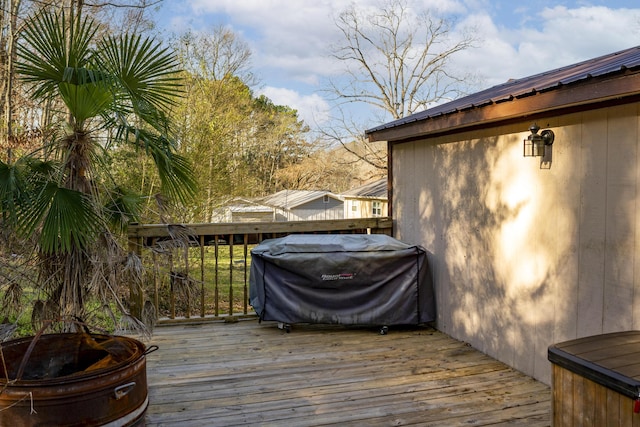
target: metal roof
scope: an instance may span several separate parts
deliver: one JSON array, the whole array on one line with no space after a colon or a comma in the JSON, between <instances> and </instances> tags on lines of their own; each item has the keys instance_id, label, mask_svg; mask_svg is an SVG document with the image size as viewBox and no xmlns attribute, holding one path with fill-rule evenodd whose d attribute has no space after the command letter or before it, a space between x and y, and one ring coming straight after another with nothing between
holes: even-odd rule
<instances>
[{"instance_id":1,"label":"metal roof","mask_svg":"<svg viewBox=\"0 0 640 427\"><path fill-rule=\"evenodd\" d=\"M313 191L311 190L283 190L271 195L261 198L260 203L280 208L291 209L313 201L326 195L340 201L343 201L340 197L328 191L320 190Z\"/></svg>"},{"instance_id":2,"label":"metal roof","mask_svg":"<svg viewBox=\"0 0 640 427\"><path fill-rule=\"evenodd\" d=\"M523 78L511 80L507 82L455 100L376 127L366 131L367 134L431 118L508 101L557 89L563 86L630 70L636 70L640 68L640 45L628 49L591 59L575 64Z\"/></svg>"},{"instance_id":3,"label":"metal roof","mask_svg":"<svg viewBox=\"0 0 640 427\"><path fill-rule=\"evenodd\" d=\"M343 196L351 198L374 198L385 199L388 197L387 190L387 178L382 178L382 179L372 182L356 188L351 189L342 193Z\"/></svg>"},{"instance_id":4,"label":"metal roof","mask_svg":"<svg viewBox=\"0 0 640 427\"><path fill-rule=\"evenodd\" d=\"M248 205L244 206L239 206L235 205L233 206L229 206L229 211L233 213L272 213L274 210L274 208L266 206L259 205L251 206Z\"/></svg>"},{"instance_id":5,"label":"metal roof","mask_svg":"<svg viewBox=\"0 0 640 427\"><path fill-rule=\"evenodd\" d=\"M226 201L222 208L230 210L228 211L236 213L243 212L273 212L273 208L268 206L261 205L251 200L240 197L236 197Z\"/></svg>"}]
</instances>

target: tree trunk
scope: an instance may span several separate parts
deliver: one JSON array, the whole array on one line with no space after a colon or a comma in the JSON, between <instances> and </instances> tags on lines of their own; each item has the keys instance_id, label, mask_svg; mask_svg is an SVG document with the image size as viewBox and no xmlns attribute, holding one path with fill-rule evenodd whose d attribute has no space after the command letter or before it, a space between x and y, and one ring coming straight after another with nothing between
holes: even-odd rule
<instances>
[{"instance_id":1,"label":"tree trunk","mask_svg":"<svg viewBox=\"0 0 640 427\"><path fill-rule=\"evenodd\" d=\"M13 131L14 114L13 89L13 84L15 77L15 70L14 66L17 55L15 47L18 36L17 23L17 19L21 3L21 0L10 0L10 13L9 26L7 38L7 43L6 58L7 62L6 67L6 75L5 106L4 115L6 126L6 140L10 145L10 149L14 138Z\"/></svg>"}]
</instances>

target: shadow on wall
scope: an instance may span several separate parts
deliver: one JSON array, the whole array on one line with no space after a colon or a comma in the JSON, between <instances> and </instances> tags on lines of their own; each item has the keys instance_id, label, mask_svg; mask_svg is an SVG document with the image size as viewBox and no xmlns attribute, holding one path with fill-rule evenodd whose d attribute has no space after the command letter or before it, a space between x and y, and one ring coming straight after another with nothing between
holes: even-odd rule
<instances>
[{"instance_id":1,"label":"shadow on wall","mask_svg":"<svg viewBox=\"0 0 640 427\"><path fill-rule=\"evenodd\" d=\"M558 275L562 276L568 254L575 250L575 237L571 232L577 225L576 211L564 205L565 199L557 179L574 175L572 164L558 176L553 169L546 169L541 162L523 157L522 146L523 132L428 146L427 160L434 165L432 175L420 180L427 185L421 189L416 210L420 219L420 232L426 239L421 243L434 252L437 261L435 281L439 304L439 327L454 336L469 342L475 347L532 375L538 370L546 371L546 345L557 325L565 322L562 316L571 314L571 310L562 310L562 286L558 286ZM393 201L406 205L398 207L400 212L409 211L410 195Z\"/></svg>"}]
</instances>

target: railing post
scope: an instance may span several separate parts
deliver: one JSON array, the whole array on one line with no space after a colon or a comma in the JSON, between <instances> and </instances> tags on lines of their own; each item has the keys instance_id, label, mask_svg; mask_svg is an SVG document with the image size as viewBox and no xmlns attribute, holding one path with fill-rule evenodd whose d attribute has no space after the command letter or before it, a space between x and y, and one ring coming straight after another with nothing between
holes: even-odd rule
<instances>
[{"instance_id":1,"label":"railing post","mask_svg":"<svg viewBox=\"0 0 640 427\"><path fill-rule=\"evenodd\" d=\"M215 277L214 278L214 314L216 317L219 316L219 244L218 242L219 236L215 234L214 239L215 243L214 244L215 249L214 256L215 261L214 270Z\"/></svg>"},{"instance_id":2,"label":"railing post","mask_svg":"<svg viewBox=\"0 0 640 427\"><path fill-rule=\"evenodd\" d=\"M130 283L130 296L129 294L130 315L137 319L142 319L143 297L144 293L143 292L142 285L133 280ZM142 258L142 253L141 248L142 244L141 239L137 234L129 234L128 239L128 250L130 254L134 254L140 258Z\"/></svg>"},{"instance_id":3,"label":"railing post","mask_svg":"<svg viewBox=\"0 0 640 427\"><path fill-rule=\"evenodd\" d=\"M190 282L191 280L190 266L189 261L189 251L190 253L189 243L188 243L184 250L185 276L186 284L187 288L191 286ZM189 318L191 317L191 298L186 298L186 317Z\"/></svg>"},{"instance_id":4,"label":"railing post","mask_svg":"<svg viewBox=\"0 0 640 427\"><path fill-rule=\"evenodd\" d=\"M170 313L169 318L174 319L176 315L175 304L175 286L177 278L176 273L174 270L173 257L173 250L172 247L169 251L169 267L170 303Z\"/></svg>"},{"instance_id":5,"label":"railing post","mask_svg":"<svg viewBox=\"0 0 640 427\"><path fill-rule=\"evenodd\" d=\"M248 256L248 235L246 232L244 235L244 265L243 263L244 269L244 281L243 302L243 313L248 315L248 264L247 260Z\"/></svg>"},{"instance_id":6,"label":"railing post","mask_svg":"<svg viewBox=\"0 0 640 427\"><path fill-rule=\"evenodd\" d=\"M205 246L204 235L199 235L200 253L200 260L201 274L200 278L201 282L201 298L200 305L201 317L205 317Z\"/></svg>"},{"instance_id":7,"label":"railing post","mask_svg":"<svg viewBox=\"0 0 640 427\"><path fill-rule=\"evenodd\" d=\"M159 289L156 252L152 250L153 274L154 303L155 313L155 317L157 321L159 314L159 301L160 303ZM153 238L151 243L152 247L156 245L157 241L157 238Z\"/></svg>"},{"instance_id":8,"label":"railing post","mask_svg":"<svg viewBox=\"0 0 640 427\"><path fill-rule=\"evenodd\" d=\"M233 316L233 273L234 257L233 259L234 251L234 236L232 233L229 237L228 248L229 246L229 313L228 311L229 316Z\"/></svg>"}]
</instances>

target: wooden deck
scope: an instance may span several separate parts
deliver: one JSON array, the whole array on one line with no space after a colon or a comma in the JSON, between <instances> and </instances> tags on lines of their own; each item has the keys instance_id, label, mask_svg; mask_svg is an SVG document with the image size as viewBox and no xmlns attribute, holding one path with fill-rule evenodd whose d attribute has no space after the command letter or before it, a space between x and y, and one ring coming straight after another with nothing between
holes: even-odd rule
<instances>
[{"instance_id":1,"label":"wooden deck","mask_svg":"<svg viewBox=\"0 0 640 427\"><path fill-rule=\"evenodd\" d=\"M313 325L294 325L291 334L278 329L275 323L245 320L235 323L216 323L157 327L150 344L158 345L160 349L146 356L150 404L147 414L147 426L365 426L419 425L424 426L549 426L551 422L551 397L549 387L522 374L458 341L430 328L390 328L388 335L379 335L377 329Z\"/></svg>"}]
</instances>

